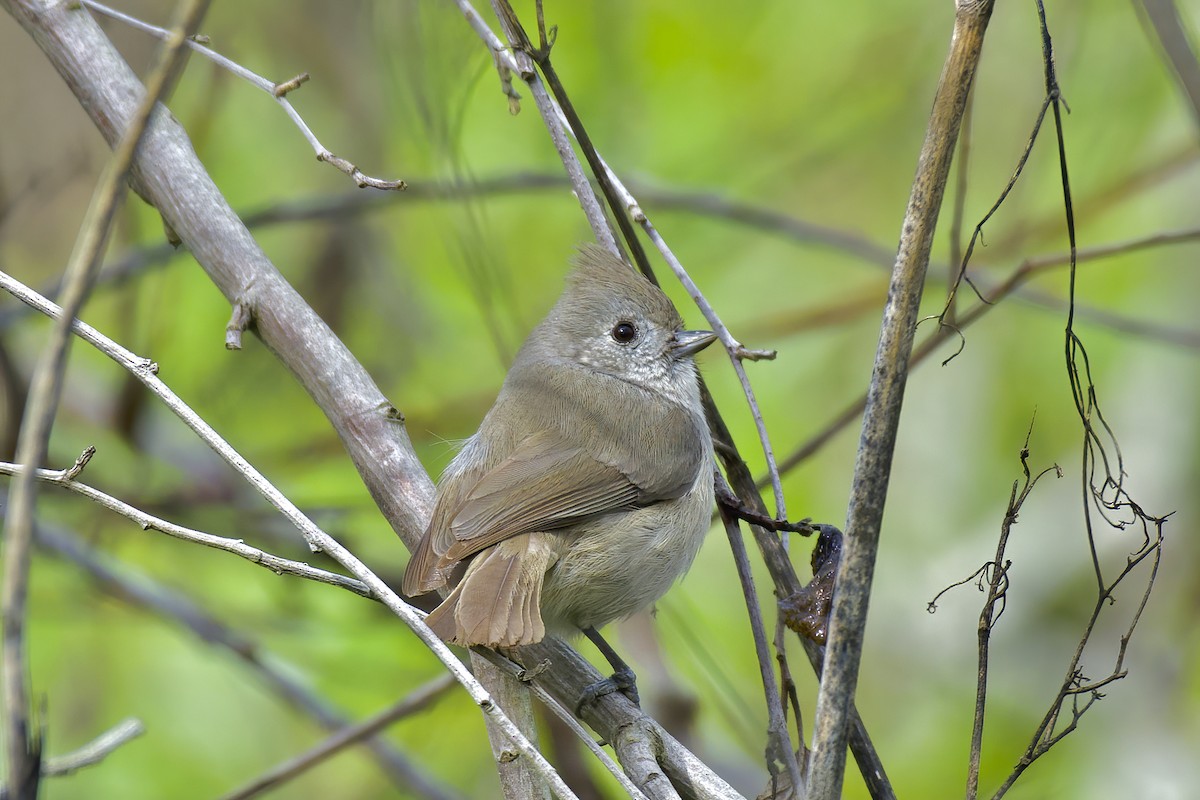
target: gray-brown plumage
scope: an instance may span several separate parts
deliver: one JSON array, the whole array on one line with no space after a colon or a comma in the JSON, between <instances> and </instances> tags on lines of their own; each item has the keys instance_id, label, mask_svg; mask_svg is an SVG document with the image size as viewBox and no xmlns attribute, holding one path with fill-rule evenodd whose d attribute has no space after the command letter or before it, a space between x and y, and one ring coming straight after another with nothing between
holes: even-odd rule
<instances>
[{"instance_id":1,"label":"gray-brown plumage","mask_svg":"<svg viewBox=\"0 0 1200 800\"><path fill-rule=\"evenodd\" d=\"M614 256L591 245L583 249L559 301L528 338L513 363L494 406L443 475L429 526L404 575L404 591L411 596L452 585L453 590L426 621L440 637L457 644L508 647L538 642L548 633L567 634L622 618L655 602L691 564L707 530L713 499L712 446L703 415L692 356L716 338L709 332L683 330L682 321L664 293Z\"/></svg>"}]
</instances>

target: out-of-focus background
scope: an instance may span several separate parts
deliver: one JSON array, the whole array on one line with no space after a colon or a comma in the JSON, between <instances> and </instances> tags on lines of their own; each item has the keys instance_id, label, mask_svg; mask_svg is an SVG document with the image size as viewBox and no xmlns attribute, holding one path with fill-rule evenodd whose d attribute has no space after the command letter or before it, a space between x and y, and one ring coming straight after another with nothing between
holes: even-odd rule
<instances>
[{"instance_id":1,"label":"out-of-focus background","mask_svg":"<svg viewBox=\"0 0 1200 800\"><path fill-rule=\"evenodd\" d=\"M952 3L546 3L558 70L596 142L741 342L779 351L778 360L748 365L777 453L786 458L860 395L868 379L891 259L952 22ZM531 99L511 117L490 57L452 3L216 2L202 28L218 51L276 82L307 70L313 79L290 97L326 147L378 177L407 179L413 189L360 210L256 226L253 231L281 271L343 338L399 409L428 469L436 475L489 408L516 347L556 297L572 249L589 235ZM1034 490L1012 534L1009 604L995 636L982 788L995 789L1019 756L1060 683L1096 594L1081 518L1080 434L1063 360L1067 271L1052 268L964 330L965 350L944 368L951 345L911 371L884 526L858 703L900 797L955 797L963 788L974 693L977 593L971 584L943 598L932 616L927 601L991 557L1028 427L1031 468L1063 467ZM291 706L254 660L354 720L375 712L441 672L434 660L384 609L336 590L274 575L226 555L149 533L81 499L44 488L39 509L46 526L119 573L122 584L99 582L76 563L44 550L34 564L31 603L32 685L45 700L50 753L69 751L127 715L143 719L148 732L98 766L46 783L47 799L201 797L223 794L324 737L311 715ZM1103 411L1121 443L1129 491L1151 513L1168 514L1166 556L1118 680L1065 740L1018 781L1012 798L1193 798L1200 773L1197 546L1200 247L1193 240L1080 264L1076 316ZM160 375L301 507L385 576L398 577L408 555L378 513L321 413L255 338L237 353L222 347L229 306L184 252L101 285L82 317L162 368ZM1200 227L1198 125L1136 2L1050 0L1047 9L1064 97L1066 144L1081 249ZM714 530L691 573L648 615L614 627L615 641L638 669L644 703L743 793L762 790L765 717L743 602L724 535ZM83 477L105 491L175 522L306 559L301 539L165 410L105 358L77 344L51 449L53 466L66 466L90 443L100 450ZM25 32L0 14L0 269L39 288L61 273L106 151L100 136ZM346 177L321 163L270 97L195 56L169 105L232 205L245 214L362 196ZM1009 179L1043 101L1043 72L1034 4L998 3L975 90L963 214L964 240ZM982 288L1001 282L1026 260L1067 252L1056 145L1047 126L1008 202L985 228L969 273ZM480 718L463 692L451 691L432 708L389 729L385 737L450 796L493 797L497 784ZM858 434L856 422L783 477L789 515L843 524ZM284 798L405 796L362 748L332 760L272 796ZM700 362L744 455L763 468L752 422L725 357L714 348ZM1083 667L1093 679L1108 674L1146 575L1139 571L1103 615ZM48 326L0 296L0 346L26 381ZM114 264L164 241L158 216L131 197L108 250ZM237 639L234 649L211 644L132 594L129 586L200 609ZM928 314L943 307L949 259L953 188L940 224L926 293ZM152 63L155 41L116 22L102 23L137 71ZM1113 570L1140 544L1140 531L1097 529L1101 555ZM801 656L792 653L806 723L812 714L816 687ZM122 10L166 25L171 3L125 0ZM15 406L0 397L0 435L10 448ZM692 324L701 318L674 284L667 288ZM1177 4L1194 42L1198 6ZM437 200L449 184L475 185L468 196ZM867 796L851 766L845 796ZM811 545L793 542L802 577ZM980 302L964 289L960 310Z\"/></svg>"}]
</instances>

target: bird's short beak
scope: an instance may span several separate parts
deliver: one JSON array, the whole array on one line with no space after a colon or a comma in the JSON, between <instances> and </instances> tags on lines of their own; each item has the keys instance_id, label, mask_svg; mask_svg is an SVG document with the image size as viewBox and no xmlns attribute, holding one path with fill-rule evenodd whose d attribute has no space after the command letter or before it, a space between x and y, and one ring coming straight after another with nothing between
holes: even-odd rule
<instances>
[{"instance_id":1,"label":"bird's short beak","mask_svg":"<svg viewBox=\"0 0 1200 800\"><path fill-rule=\"evenodd\" d=\"M671 346L672 354L677 358L683 358L691 356L701 351L717 339L716 334L711 331L698 330L694 331L677 331Z\"/></svg>"}]
</instances>

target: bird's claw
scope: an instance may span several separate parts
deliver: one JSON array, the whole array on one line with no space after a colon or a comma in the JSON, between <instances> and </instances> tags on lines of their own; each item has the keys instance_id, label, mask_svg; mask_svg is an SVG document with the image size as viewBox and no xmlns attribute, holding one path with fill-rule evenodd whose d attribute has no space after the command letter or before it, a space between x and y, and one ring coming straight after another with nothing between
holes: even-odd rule
<instances>
[{"instance_id":1,"label":"bird's claw","mask_svg":"<svg viewBox=\"0 0 1200 800\"><path fill-rule=\"evenodd\" d=\"M575 708L576 716L580 716L584 707L594 703L600 698L619 690L636 705L640 707L640 699L636 684L636 677L632 670L627 667L618 670L611 676L595 682L585 688Z\"/></svg>"}]
</instances>

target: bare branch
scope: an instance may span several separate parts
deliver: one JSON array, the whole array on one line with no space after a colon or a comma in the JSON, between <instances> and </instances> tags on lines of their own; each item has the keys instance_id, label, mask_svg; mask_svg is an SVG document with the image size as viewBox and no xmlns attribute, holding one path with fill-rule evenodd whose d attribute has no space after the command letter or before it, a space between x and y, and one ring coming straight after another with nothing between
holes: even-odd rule
<instances>
[{"instance_id":1,"label":"bare branch","mask_svg":"<svg viewBox=\"0 0 1200 800\"><path fill-rule=\"evenodd\" d=\"M231 553L280 575L287 574L345 589L361 596L374 599L370 590L360 581L314 567L304 563L280 557L246 544L241 540L221 537L177 525L147 513L90 486L79 482L70 474L75 467L57 471L42 469L35 470L36 479L71 491L131 520L145 530L159 531L171 537ZM0 461L0 475L16 476L25 472L24 466Z\"/></svg>"},{"instance_id":2,"label":"bare branch","mask_svg":"<svg viewBox=\"0 0 1200 800\"><path fill-rule=\"evenodd\" d=\"M306 72L281 83L274 83L258 75L197 41L189 39L185 44L194 51L273 97L300 131L314 151L318 160L330 164L353 179L359 188L373 188L383 190L403 190L408 187L405 181L376 178L365 174L350 162L334 154L324 147L299 114L287 99L286 95L308 81L310 76ZM92 0L79 0L83 5L90 9L157 38L165 39L168 31Z\"/></svg>"},{"instance_id":3,"label":"bare branch","mask_svg":"<svg viewBox=\"0 0 1200 800\"><path fill-rule=\"evenodd\" d=\"M510 739L514 747L534 764L559 797L575 797L570 790L540 753L443 642L425 626L422 614L399 598L392 589L343 546L319 528L156 376L158 366L147 359L138 358L78 320L73 327L74 332L124 367L156 395L207 444L273 504L302 534L314 552L325 551L364 583L370 592L411 628L465 688L479 707ZM54 319L62 318L62 310L7 275L0 273L0 285L23 301L34 305Z\"/></svg>"},{"instance_id":4,"label":"bare branch","mask_svg":"<svg viewBox=\"0 0 1200 800\"><path fill-rule=\"evenodd\" d=\"M838 573L824 669L817 706L809 783L809 800L833 800L841 795L850 710L858 675L864 629L884 503L920 301L935 227L963 114L992 10L991 0L958 0L950 52L943 70L905 217L868 395L847 520L846 543Z\"/></svg>"},{"instance_id":5,"label":"bare branch","mask_svg":"<svg viewBox=\"0 0 1200 800\"><path fill-rule=\"evenodd\" d=\"M42 776L47 777L67 776L79 770L99 763L121 746L144 733L145 729L139 719L127 718L103 733L92 741L70 753L46 759L42 769Z\"/></svg>"},{"instance_id":6,"label":"bare branch","mask_svg":"<svg viewBox=\"0 0 1200 800\"><path fill-rule=\"evenodd\" d=\"M1200 127L1200 63L1189 39L1174 0L1138 0L1161 47L1165 60L1172 68L1196 125Z\"/></svg>"}]
</instances>

